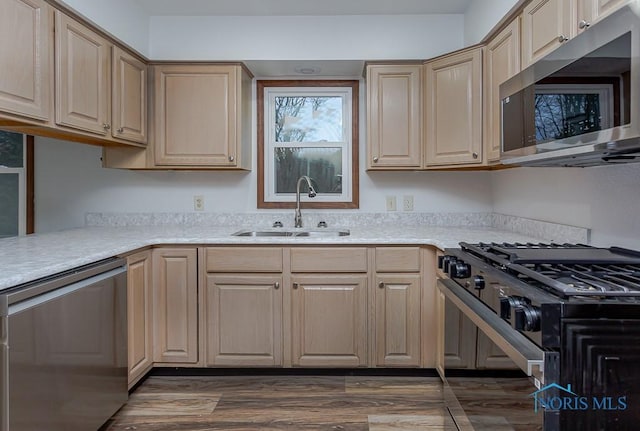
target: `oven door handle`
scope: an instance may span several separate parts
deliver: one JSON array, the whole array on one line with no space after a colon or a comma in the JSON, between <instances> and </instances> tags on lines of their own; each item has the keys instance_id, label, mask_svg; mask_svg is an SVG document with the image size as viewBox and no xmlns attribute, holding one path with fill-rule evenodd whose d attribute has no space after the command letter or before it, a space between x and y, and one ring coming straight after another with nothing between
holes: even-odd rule
<instances>
[{"instance_id":1,"label":"oven door handle","mask_svg":"<svg viewBox=\"0 0 640 431\"><path fill-rule=\"evenodd\" d=\"M438 288L448 299L486 335L515 362L518 367L529 376L533 376L544 384L544 351L519 332L514 329L477 298L450 279L438 279Z\"/></svg>"}]
</instances>

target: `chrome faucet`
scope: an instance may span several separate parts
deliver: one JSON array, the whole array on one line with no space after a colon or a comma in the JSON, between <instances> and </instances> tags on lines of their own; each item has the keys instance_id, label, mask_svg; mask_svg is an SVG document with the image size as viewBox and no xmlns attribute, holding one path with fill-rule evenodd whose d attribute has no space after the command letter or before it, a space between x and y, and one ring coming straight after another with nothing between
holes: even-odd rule
<instances>
[{"instance_id":1,"label":"chrome faucet","mask_svg":"<svg viewBox=\"0 0 640 431\"><path fill-rule=\"evenodd\" d=\"M310 177L306 176L302 176L297 180L296 193L296 202L295 217L294 228L301 228L303 224L302 223L302 218L300 208L300 187L303 180L307 181L308 189L308 195L311 199L316 196L316 192L311 183Z\"/></svg>"}]
</instances>

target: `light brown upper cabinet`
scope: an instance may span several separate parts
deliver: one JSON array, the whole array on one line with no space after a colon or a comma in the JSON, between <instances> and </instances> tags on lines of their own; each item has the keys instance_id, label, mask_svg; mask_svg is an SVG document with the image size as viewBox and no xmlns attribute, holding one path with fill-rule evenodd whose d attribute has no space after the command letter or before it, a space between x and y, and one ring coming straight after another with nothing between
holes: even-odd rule
<instances>
[{"instance_id":1,"label":"light brown upper cabinet","mask_svg":"<svg viewBox=\"0 0 640 431\"><path fill-rule=\"evenodd\" d=\"M118 47L114 46L112 56L112 82L113 86L112 103L112 133L114 137L143 144L147 142L147 67L145 63Z\"/></svg>"},{"instance_id":2,"label":"light brown upper cabinet","mask_svg":"<svg viewBox=\"0 0 640 431\"><path fill-rule=\"evenodd\" d=\"M425 124L426 166L478 165L483 162L482 149L482 48L473 48L442 57L425 64L426 92L426 120Z\"/></svg>"},{"instance_id":3,"label":"light brown upper cabinet","mask_svg":"<svg viewBox=\"0 0 640 431\"><path fill-rule=\"evenodd\" d=\"M110 136L111 122L111 43L90 29L56 10L55 17L55 48L56 86L55 90L56 124L104 136Z\"/></svg>"},{"instance_id":4,"label":"light brown upper cabinet","mask_svg":"<svg viewBox=\"0 0 640 431\"><path fill-rule=\"evenodd\" d=\"M483 122L484 144L487 155L487 161L491 162L499 160L500 156L501 134L501 104L498 86L520 71L520 25L519 18L517 18L492 39L488 43L485 49L483 74L484 78L484 117Z\"/></svg>"},{"instance_id":5,"label":"light brown upper cabinet","mask_svg":"<svg viewBox=\"0 0 640 431\"><path fill-rule=\"evenodd\" d=\"M368 65L366 70L367 90L367 128L368 146L367 169L416 169L421 167L422 127L421 113L422 89L421 83L422 65L404 65L396 64L394 65Z\"/></svg>"},{"instance_id":6,"label":"light brown upper cabinet","mask_svg":"<svg viewBox=\"0 0 640 431\"><path fill-rule=\"evenodd\" d=\"M52 74L51 51L49 41L52 24L51 9L44 0L0 0L1 13L0 18L0 51L3 57L0 66L0 111L27 117L36 120L46 121L50 119L50 106L53 72Z\"/></svg>"},{"instance_id":7,"label":"light brown upper cabinet","mask_svg":"<svg viewBox=\"0 0 640 431\"><path fill-rule=\"evenodd\" d=\"M577 0L576 11L576 19L575 24L577 27L577 31L580 32L585 30L594 23L618 9L624 5L630 3L632 0Z\"/></svg>"},{"instance_id":8,"label":"light brown upper cabinet","mask_svg":"<svg viewBox=\"0 0 640 431\"><path fill-rule=\"evenodd\" d=\"M574 0L534 0L525 7L522 14L522 65L524 69L534 62L553 50L573 36L574 30L571 13Z\"/></svg>"},{"instance_id":9,"label":"light brown upper cabinet","mask_svg":"<svg viewBox=\"0 0 640 431\"><path fill-rule=\"evenodd\" d=\"M154 71L155 105L154 121L155 139L155 166L175 166L214 167L250 169L250 116L244 111L250 109L250 79L239 65L212 65L172 64L155 66Z\"/></svg>"}]
</instances>

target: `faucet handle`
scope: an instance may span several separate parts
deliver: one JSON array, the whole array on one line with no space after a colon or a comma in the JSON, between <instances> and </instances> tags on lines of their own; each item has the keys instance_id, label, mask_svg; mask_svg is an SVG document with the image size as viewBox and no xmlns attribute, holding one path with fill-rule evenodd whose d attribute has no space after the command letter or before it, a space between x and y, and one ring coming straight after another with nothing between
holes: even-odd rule
<instances>
[{"instance_id":1,"label":"faucet handle","mask_svg":"<svg viewBox=\"0 0 640 431\"><path fill-rule=\"evenodd\" d=\"M272 226L274 228L279 228L283 227L283 225L281 221L275 221Z\"/></svg>"},{"instance_id":2,"label":"faucet handle","mask_svg":"<svg viewBox=\"0 0 640 431\"><path fill-rule=\"evenodd\" d=\"M327 228L327 223L324 221L320 221L317 225L318 228Z\"/></svg>"}]
</instances>

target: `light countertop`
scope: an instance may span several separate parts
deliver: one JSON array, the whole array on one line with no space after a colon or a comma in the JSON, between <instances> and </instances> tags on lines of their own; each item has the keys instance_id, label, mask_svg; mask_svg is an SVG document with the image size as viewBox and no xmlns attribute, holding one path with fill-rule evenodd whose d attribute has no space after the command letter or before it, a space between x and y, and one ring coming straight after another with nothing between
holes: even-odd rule
<instances>
[{"instance_id":1,"label":"light countertop","mask_svg":"<svg viewBox=\"0 0 640 431\"><path fill-rule=\"evenodd\" d=\"M349 227L351 235L342 237L237 237L231 235L236 231L247 229L247 226L227 227L200 227L172 225L168 226L104 227L89 227L52 233L0 239L0 291L27 282L107 258L128 253L147 246L192 244L197 245L240 245L263 244L292 245L431 245L442 249L458 246L458 242L539 242L540 238L531 237L509 231L486 227L402 226L398 227L376 226L364 228Z\"/></svg>"}]
</instances>

